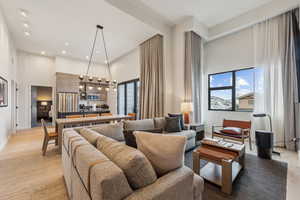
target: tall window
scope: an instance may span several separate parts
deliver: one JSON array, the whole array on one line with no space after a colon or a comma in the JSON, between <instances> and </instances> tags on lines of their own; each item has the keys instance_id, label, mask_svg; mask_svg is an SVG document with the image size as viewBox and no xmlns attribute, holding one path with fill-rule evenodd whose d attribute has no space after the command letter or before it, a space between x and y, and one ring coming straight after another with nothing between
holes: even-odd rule
<instances>
[{"instance_id":1,"label":"tall window","mask_svg":"<svg viewBox=\"0 0 300 200\"><path fill-rule=\"evenodd\" d=\"M213 74L209 74L209 88L208 92L209 102L209 110L232 111L253 111L254 105L254 68L247 68L249 69L244 69L226 72Z\"/></svg>"},{"instance_id":2,"label":"tall window","mask_svg":"<svg viewBox=\"0 0 300 200\"><path fill-rule=\"evenodd\" d=\"M124 82L118 84L118 112L119 114L138 113L138 106L139 84L139 80L137 79L133 80Z\"/></svg>"}]
</instances>

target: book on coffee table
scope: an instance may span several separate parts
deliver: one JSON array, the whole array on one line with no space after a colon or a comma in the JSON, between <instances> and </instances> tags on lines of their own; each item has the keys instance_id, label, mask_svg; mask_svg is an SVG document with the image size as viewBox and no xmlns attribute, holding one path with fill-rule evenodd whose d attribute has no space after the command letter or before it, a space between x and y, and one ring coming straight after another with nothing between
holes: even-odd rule
<instances>
[{"instance_id":1,"label":"book on coffee table","mask_svg":"<svg viewBox=\"0 0 300 200\"><path fill-rule=\"evenodd\" d=\"M206 145L212 146L225 149L233 151L238 152L242 151L245 147L245 145L243 144L239 144L223 141L225 140L221 140L209 138L204 138L201 142L201 144Z\"/></svg>"}]
</instances>

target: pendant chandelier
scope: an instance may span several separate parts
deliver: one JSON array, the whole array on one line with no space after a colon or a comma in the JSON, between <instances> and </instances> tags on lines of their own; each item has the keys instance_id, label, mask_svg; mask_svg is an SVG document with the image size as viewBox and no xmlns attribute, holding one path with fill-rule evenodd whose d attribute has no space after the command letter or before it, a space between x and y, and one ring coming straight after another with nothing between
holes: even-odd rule
<instances>
[{"instance_id":1,"label":"pendant chandelier","mask_svg":"<svg viewBox=\"0 0 300 200\"><path fill-rule=\"evenodd\" d=\"M98 25L96 27L96 31L91 51L87 68L85 75L81 75L79 76L80 82L79 88L81 92L82 96L85 96L87 90L93 90L95 86L99 91L105 89L107 92L113 89L113 91L117 91L117 82L116 80L112 81L112 77L110 69L110 64L107 51L103 30L104 26ZM109 79L98 77L96 75L90 74L90 70L93 58L97 40L99 29L101 32L102 40L105 53L105 59L106 57L105 63L107 66L109 75ZM97 79L96 80L96 81L93 80Z\"/></svg>"}]
</instances>

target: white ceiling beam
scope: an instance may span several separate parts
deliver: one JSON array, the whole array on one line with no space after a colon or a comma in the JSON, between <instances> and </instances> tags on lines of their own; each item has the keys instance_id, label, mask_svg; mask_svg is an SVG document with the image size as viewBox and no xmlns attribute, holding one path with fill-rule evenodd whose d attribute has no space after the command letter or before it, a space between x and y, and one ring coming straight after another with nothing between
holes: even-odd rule
<instances>
[{"instance_id":1,"label":"white ceiling beam","mask_svg":"<svg viewBox=\"0 0 300 200\"><path fill-rule=\"evenodd\" d=\"M170 32L171 28L174 24L158 13L144 4L139 0L104 0L113 6L126 13L136 18L146 24L149 25L163 34L163 33Z\"/></svg>"}]
</instances>

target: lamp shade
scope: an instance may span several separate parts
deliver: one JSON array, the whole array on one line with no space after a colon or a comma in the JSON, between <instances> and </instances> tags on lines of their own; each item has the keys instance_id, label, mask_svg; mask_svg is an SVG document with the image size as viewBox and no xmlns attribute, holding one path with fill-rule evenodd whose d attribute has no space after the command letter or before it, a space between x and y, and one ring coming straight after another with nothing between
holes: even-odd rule
<instances>
[{"instance_id":1,"label":"lamp shade","mask_svg":"<svg viewBox=\"0 0 300 200\"><path fill-rule=\"evenodd\" d=\"M181 112L192 112L193 110L193 106L192 102L184 102L182 103L181 104Z\"/></svg>"}]
</instances>

